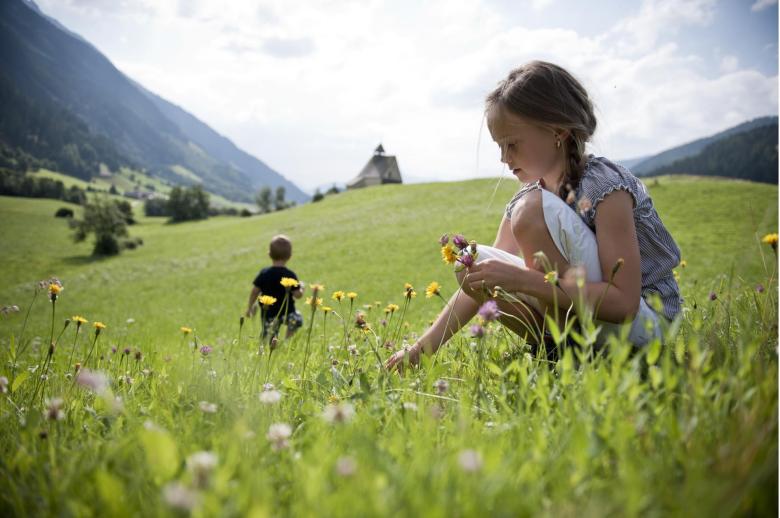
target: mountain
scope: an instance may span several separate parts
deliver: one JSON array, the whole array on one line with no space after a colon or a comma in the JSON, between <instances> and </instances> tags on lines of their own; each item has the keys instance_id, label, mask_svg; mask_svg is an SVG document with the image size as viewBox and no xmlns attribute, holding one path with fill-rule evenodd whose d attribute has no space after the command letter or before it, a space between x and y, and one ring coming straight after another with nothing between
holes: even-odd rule
<instances>
[{"instance_id":1,"label":"mountain","mask_svg":"<svg viewBox=\"0 0 780 518\"><path fill-rule=\"evenodd\" d=\"M83 123L82 134L87 131L89 139L111 144L104 154L90 153L87 146L71 145L68 149L86 164L81 176L89 175L98 161L113 167L102 155L113 155L115 164L143 167L151 174L179 184L202 183L206 189L236 201L252 201L252 195L260 186L285 187L287 199L303 203L309 197L291 182L257 159L239 149L227 139L181 108L148 91L127 77L93 46L43 14L31 0L1 0L0 5L0 85L7 96L23 97L25 102L2 105L0 128L8 120L15 121L12 127L17 136L0 133L0 143L35 156L36 129L23 126L31 120L25 106L32 106L50 113L52 121L62 118ZM50 149L49 159L66 153ZM52 143L60 148L73 143Z\"/></svg>"},{"instance_id":2,"label":"mountain","mask_svg":"<svg viewBox=\"0 0 780 518\"><path fill-rule=\"evenodd\" d=\"M778 123L767 126L761 126L725 137L708 144L699 154L678 160L654 170L649 174L654 175L682 173L700 175L728 177L775 184L778 180Z\"/></svg>"},{"instance_id":3,"label":"mountain","mask_svg":"<svg viewBox=\"0 0 780 518\"><path fill-rule=\"evenodd\" d=\"M777 125L778 121L778 116L767 116L754 119L743 123L708 137L702 138L667 150L652 156L641 159L630 159L618 161L623 165L631 170L637 176L650 175L655 171L676 161L697 155L703 151L705 147L715 142L733 135L766 126Z\"/></svg>"}]
</instances>

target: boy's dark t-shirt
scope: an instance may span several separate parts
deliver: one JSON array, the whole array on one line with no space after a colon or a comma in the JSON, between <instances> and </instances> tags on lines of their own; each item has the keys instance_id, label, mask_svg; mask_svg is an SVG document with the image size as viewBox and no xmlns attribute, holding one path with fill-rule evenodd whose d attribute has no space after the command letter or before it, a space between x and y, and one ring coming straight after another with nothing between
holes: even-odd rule
<instances>
[{"instance_id":1,"label":"boy's dark t-shirt","mask_svg":"<svg viewBox=\"0 0 780 518\"><path fill-rule=\"evenodd\" d=\"M271 266L262 269L252 283L260 290L263 295L268 295L276 298L276 302L267 309L265 315L266 319L274 318L281 310L284 303L286 289L281 284L281 278L286 277L298 280L296 274L291 270L283 266ZM294 298L291 293L287 302L286 314L295 312Z\"/></svg>"}]
</instances>

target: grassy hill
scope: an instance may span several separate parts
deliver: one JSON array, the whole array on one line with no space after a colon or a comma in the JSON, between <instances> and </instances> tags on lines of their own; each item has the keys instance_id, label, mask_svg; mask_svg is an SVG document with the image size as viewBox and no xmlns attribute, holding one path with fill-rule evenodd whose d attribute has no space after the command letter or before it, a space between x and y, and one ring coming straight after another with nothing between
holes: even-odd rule
<instances>
[{"instance_id":1,"label":"grassy hill","mask_svg":"<svg viewBox=\"0 0 780 518\"><path fill-rule=\"evenodd\" d=\"M324 201L260 217L248 218L219 217L203 222L168 225L161 219L140 218L130 235L143 237L144 246L111 259L90 258L91 243L72 244L66 222L52 218L61 201L2 198L0 205L0 230L6 243L0 251L0 304L24 304L35 281L56 274L67 288L61 302L62 314L81 313L117 326L134 317L136 328L160 337L182 325L196 326L210 340L231 329L224 324L236 322L245 305L253 274L267 262L267 242L275 233L285 233L294 240L294 256L289 265L303 281L324 283L329 292L338 289L358 291L360 304L401 302L404 281L410 282L420 290L432 280L438 280L448 293L455 289L454 276L439 258L437 239L444 232L458 232L484 243L492 243L505 204L517 185L512 181L502 180L491 203L496 180L477 180L465 182L383 186L326 197ZM667 177L646 181L658 211L680 247L689 266L680 272L683 295L690 301L718 290L730 272L750 285L764 278L757 237L777 228L777 187L752 183L687 177ZM410 317L418 329L438 312L439 303L419 297L411 307ZM32 318L47 319L45 312Z\"/></svg>"},{"instance_id":2,"label":"grassy hill","mask_svg":"<svg viewBox=\"0 0 780 518\"><path fill-rule=\"evenodd\" d=\"M736 181L675 177L648 182L660 214L681 246L688 266L680 272L683 295L699 307L686 313L679 331L632 354L626 342L609 341L609 354L590 359L568 347L557 362L531 356L521 339L488 322L483 339L462 333L404 377L389 374L378 364L390 355L373 335L348 326L348 337L336 317L319 312L309 340L305 329L269 355L269 347L258 348L255 324L237 333L253 275L264 263L268 238L281 231L294 238L293 268L303 281L325 283L325 300L336 289L357 291L359 305L379 303L366 318L380 335L383 331L376 314L386 302L401 303L404 281L419 288L407 319L411 332L421 332L442 304L421 294L428 281L440 280L445 296L456 288L451 269L440 261L437 241L441 233L456 231L489 243L516 184L502 181L492 199L494 180L420 185L392 185L339 194L314 204L254 218L219 217L202 222L171 225L144 218L130 231L145 241L141 248L104 261L90 258L91 244L72 244L65 222L52 217L60 202L0 197L0 305L18 304L23 312L0 316L0 515L167 516L184 509L194 516L500 516L777 515L777 283L764 269L777 258L757 237L777 229L777 187ZM66 286L54 306L40 293L23 333L24 314L37 280L56 274ZM91 321L78 335L74 323L56 340L62 321L77 313ZM95 373L73 380L75 361ZM98 319L109 326L98 336L90 323ZM757 281L767 285L762 294L753 289ZM193 335L183 335L180 326L195 328Z\"/></svg>"}]
</instances>

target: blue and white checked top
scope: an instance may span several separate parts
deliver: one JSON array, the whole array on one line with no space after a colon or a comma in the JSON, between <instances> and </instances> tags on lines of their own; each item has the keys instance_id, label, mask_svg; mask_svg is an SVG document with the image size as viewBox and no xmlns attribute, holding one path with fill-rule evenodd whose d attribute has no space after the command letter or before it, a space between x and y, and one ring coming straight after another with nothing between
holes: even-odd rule
<instances>
[{"instance_id":1,"label":"blue and white checked top","mask_svg":"<svg viewBox=\"0 0 780 518\"><path fill-rule=\"evenodd\" d=\"M591 153L588 158L579 184L575 192L576 199L569 205L595 233L595 212L598 205L609 193L617 189L625 190L631 194L634 202L634 220L641 258L642 286L641 295L647 300L653 294L657 294L663 303L663 315L671 320L680 312L683 300L672 270L679 265L681 256L679 248L661 220L656 210L644 184L627 169L603 157L596 157ZM505 215L510 218L515 204L524 194L534 189L543 188L538 181L523 185L506 206ZM591 207L583 212L578 210L578 202L584 198L590 200Z\"/></svg>"}]
</instances>

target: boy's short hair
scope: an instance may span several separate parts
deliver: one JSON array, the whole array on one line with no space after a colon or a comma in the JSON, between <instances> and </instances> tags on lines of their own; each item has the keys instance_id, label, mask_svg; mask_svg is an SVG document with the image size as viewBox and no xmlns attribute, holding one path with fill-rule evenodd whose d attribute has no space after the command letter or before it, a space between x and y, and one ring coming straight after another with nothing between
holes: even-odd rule
<instances>
[{"instance_id":1,"label":"boy's short hair","mask_svg":"<svg viewBox=\"0 0 780 518\"><path fill-rule=\"evenodd\" d=\"M272 260L289 260L292 254L292 244L290 239L285 235L281 234L273 237L270 242L269 247L269 255Z\"/></svg>"}]
</instances>

